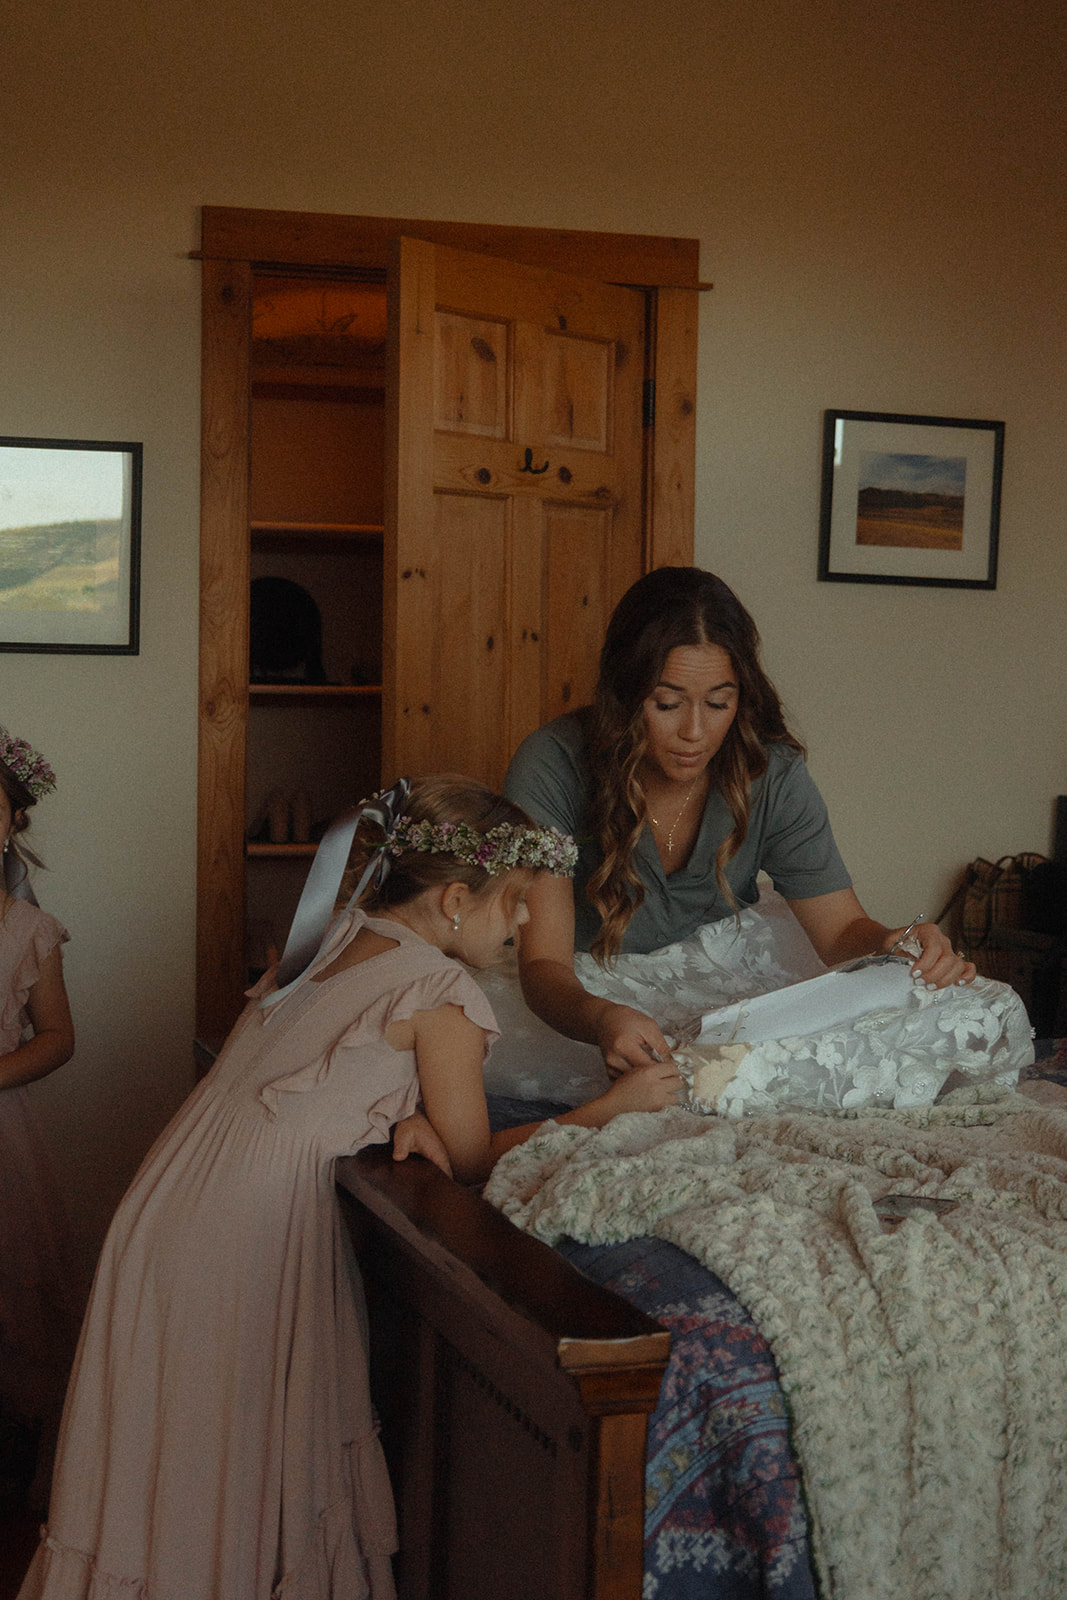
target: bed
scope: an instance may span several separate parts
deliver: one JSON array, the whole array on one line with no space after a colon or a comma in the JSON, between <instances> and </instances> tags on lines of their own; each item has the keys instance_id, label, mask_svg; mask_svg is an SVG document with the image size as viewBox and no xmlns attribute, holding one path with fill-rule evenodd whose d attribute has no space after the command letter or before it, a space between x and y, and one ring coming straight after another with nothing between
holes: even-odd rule
<instances>
[{"instance_id":1,"label":"bed","mask_svg":"<svg viewBox=\"0 0 1067 1600\"><path fill-rule=\"evenodd\" d=\"M402 1600L623 1600L756 1600L811 1600L820 1592L811 1555L805 1496L791 1446L789 1414L769 1348L752 1319L719 1278L663 1238L551 1248L516 1228L497 1210L422 1162L394 1163L385 1149L370 1149L338 1165L343 1209L367 1287L372 1333L372 1374L398 1505L401 1544L397 1579ZM1040 1045L1035 1097L1067 1098L1067 1043Z\"/></svg>"}]
</instances>

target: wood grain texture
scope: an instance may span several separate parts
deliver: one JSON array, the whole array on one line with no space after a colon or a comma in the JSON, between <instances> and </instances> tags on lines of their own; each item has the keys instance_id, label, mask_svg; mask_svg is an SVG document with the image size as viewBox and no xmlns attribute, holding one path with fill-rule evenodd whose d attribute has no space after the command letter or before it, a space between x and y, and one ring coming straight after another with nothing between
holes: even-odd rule
<instances>
[{"instance_id":1,"label":"wood grain texture","mask_svg":"<svg viewBox=\"0 0 1067 1600\"><path fill-rule=\"evenodd\" d=\"M248 585L249 373L252 272L247 262L205 261L203 272L201 543L197 900L197 1030L200 1035L225 1034L238 1014L245 985L243 965L243 861L245 818L245 735L248 701Z\"/></svg>"},{"instance_id":2,"label":"wood grain texture","mask_svg":"<svg viewBox=\"0 0 1067 1600\"><path fill-rule=\"evenodd\" d=\"M417 777L433 770L429 699L436 620L434 609L435 534L433 520L433 433L435 334L435 275L433 247L419 240L395 239L390 246L388 297L384 574L382 761L384 783L402 772Z\"/></svg>"},{"instance_id":3,"label":"wood grain texture","mask_svg":"<svg viewBox=\"0 0 1067 1600\"><path fill-rule=\"evenodd\" d=\"M385 267L390 239L401 235L616 283L699 288L699 240L684 238L506 226L420 219L372 217L205 206L202 211L202 256L273 264L350 265L372 271Z\"/></svg>"},{"instance_id":4,"label":"wood grain texture","mask_svg":"<svg viewBox=\"0 0 1067 1600\"><path fill-rule=\"evenodd\" d=\"M418 1158L396 1164L388 1150L376 1146L338 1164L338 1183L371 1304L372 1376L400 1518L399 1595L405 1600L590 1600L640 1600L643 1580L644 1459L648 1413L654 1408L669 1350L669 1335L657 1323L580 1274L552 1250L518 1230L492 1207Z\"/></svg>"},{"instance_id":5,"label":"wood grain texture","mask_svg":"<svg viewBox=\"0 0 1067 1600\"><path fill-rule=\"evenodd\" d=\"M620 1412L598 1418L596 1447L598 1466L590 1509L592 1526L592 1563L591 1590L598 1600L619 1600L644 1592L635 1587L635 1575L643 1574L644 1558L645 1456L647 1417L641 1412Z\"/></svg>"},{"instance_id":6,"label":"wood grain texture","mask_svg":"<svg viewBox=\"0 0 1067 1600\"><path fill-rule=\"evenodd\" d=\"M693 289L661 288L654 294L656 414L651 447L651 495L648 566L689 565L693 562L695 511L695 481L698 295Z\"/></svg>"},{"instance_id":7,"label":"wood grain texture","mask_svg":"<svg viewBox=\"0 0 1067 1600\"><path fill-rule=\"evenodd\" d=\"M394 244L390 272L390 372L396 374L390 409L386 588L393 619L387 631L386 722L395 769L416 776L436 770L463 770L496 787L517 744L543 721L590 698L604 627L613 605L642 569L643 378L646 305L645 293L413 240Z\"/></svg>"},{"instance_id":8,"label":"wood grain texture","mask_svg":"<svg viewBox=\"0 0 1067 1600\"><path fill-rule=\"evenodd\" d=\"M507 322L507 261L469 261L471 248L524 263L529 319L507 324L521 360L503 392L504 438L439 429L435 443L401 404L399 330L387 379L388 528L384 538L383 709L381 778L458 764L452 738L434 734L431 696L399 692L437 683L433 695L493 735L468 753L488 782L499 783L511 748L539 722L589 695L600 641L591 636L630 581L652 565L692 561L694 507L697 240L205 207L204 216L201 721L199 798L197 995L200 1029L224 1033L237 1013L243 988L243 825L248 703L247 675L248 515L250 440L250 299L258 263L332 269L347 266L379 283L401 227L407 228L415 278L389 294L390 327L405 326L404 375L433 411L435 307L466 315L457 287L473 270L482 312ZM506 655L503 692L491 671L491 709L476 708L435 644L444 604L458 602L433 576L442 517L434 500L475 495L507 502L495 525L508 582L490 628L474 550L464 556L482 644ZM590 448L609 431L616 446L623 415L614 399L605 410L595 396L596 339L613 340L617 363L658 381L658 421L644 430L634 471L607 470L608 455ZM644 310L636 334L620 340L613 307L638 298ZM555 343L545 382L530 380L547 329ZM346 513L307 512L302 503L281 517L340 523ZM523 471L525 448L551 467L545 478ZM258 530L256 548L273 549L286 533ZM473 370L457 356L452 372L453 415L457 384ZM326 547L337 535L320 528L301 535ZM483 341L499 360L498 324ZM581 537L568 549L566 518ZM397 532L402 516L408 530L401 550ZM625 425L640 424L627 401ZM375 520L363 511L349 514L360 524Z\"/></svg>"}]
</instances>

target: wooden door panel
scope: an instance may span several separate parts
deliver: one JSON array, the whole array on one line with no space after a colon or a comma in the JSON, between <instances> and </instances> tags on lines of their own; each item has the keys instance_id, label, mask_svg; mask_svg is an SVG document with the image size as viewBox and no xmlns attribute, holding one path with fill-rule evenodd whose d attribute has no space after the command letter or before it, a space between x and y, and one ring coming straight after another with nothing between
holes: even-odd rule
<instances>
[{"instance_id":1,"label":"wooden door panel","mask_svg":"<svg viewBox=\"0 0 1067 1600\"><path fill-rule=\"evenodd\" d=\"M543 674L547 655L544 645L545 591L547 584L543 505L539 498L512 496L512 525L510 603L510 682L509 687L510 739L514 745L542 723L545 700ZM490 781L502 781L511 752L502 748L496 769L498 777Z\"/></svg>"},{"instance_id":2,"label":"wooden door panel","mask_svg":"<svg viewBox=\"0 0 1067 1600\"><path fill-rule=\"evenodd\" d=\"M508 327L507 322L438 311L435 318L435 429L496 439L508 438L511 385Z\"/></svg>"},{"instance_id":3,"label":"wooden door panel","mask_svg":"<svg viewBox=\"0 0 1067 1600\"><path fill-rule=\"evenodd\" d=\"M543 717L549 718L574 709L589 698L589 685L595 682L599 652L608 619L613 608L615 585L612 580L613 515L609 508L595 509L553 504L544 509L544 568L545 572L542 705Z\"/></svg>"},{"instance_id":4,"label":"wooden door panel","mask_svg":"<svg viewBox=\"0 0 1067 1600\"><path fill-rule=\"evenodd\" d=\"M394 716L395 738L386 735L387 769L416 773L446 766L498 783L514 747L533 727L591 695L604 624L620 594L644 568L642 393L646 305L644 293L409 240L397 240L390 270L390 368L398 454L387 461L386 543L398 572L426 571L427 585L401 585L385 661L395 665L395 684L385 683L385 722ZM438 641L428 657L422 642L432 627L421 589L436 597ZM412 706L427 707L412 724Z\"/></svg>"},{"instance_id":5,"label":"wooden door panel","mask_svg":"<svg viewBox=\"0 0 1067 1600\"><path fill-rule=\"evenodd\" d=\"M435 495L435 531L439 549L448 555L436 564L435 613L432 635L431 704L438 708L438 716L422 717L424 742L420 770L488 774L486 781L499 781L497 754L500 726L507 724L507 561L510 508L506 499L440 494Z\"/></svg>"},{"instance_id":6,"label":"wooden door panel","mask_svg":"<svg viewBox=\"0 0 1067 1600\"><path fill-rule=\"evenodd\" d=\"M506 559L509 546L509 506L506 500L441 493L433 496L433 544L448 551L448 559L425 567L406 567L401 574L407 631L399 676L404 689L397 701L398 742L405 752L397 770L415 776L440 771L479 773L492 767L492 749L499 727L505 721L507 612ZM484 715L467 714L475 706L484 708Z\"/></svg>"},{"instance_id":7,"label":"wooden door panel","mask_svg":"<svg viewBox=\"0 0 1067 1600\"><path fill-rule=\"evenodd\" d=\"M607 454L613 446L614 380L614 349L611 343L602 339L581 339L569 334L548 330L545 337L544 438L550 444Z\"/></svg>"}]
</instances>

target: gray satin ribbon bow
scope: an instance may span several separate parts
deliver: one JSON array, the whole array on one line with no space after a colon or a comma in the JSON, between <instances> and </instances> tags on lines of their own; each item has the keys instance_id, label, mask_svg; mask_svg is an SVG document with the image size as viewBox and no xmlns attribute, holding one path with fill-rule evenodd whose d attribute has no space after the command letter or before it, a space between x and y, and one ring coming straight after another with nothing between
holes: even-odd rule
<instances>
[{"instance_id":1,"label":"gray satin ribbon bow","mask_svg":"<svg viewBox=\"0 0 1067 1600\"><path fill-rule=\"evenodd\" d=\"M347 865L356 829L365 816L379 825L387 838L402 814L412 785L403 777L390 788L355 807L348 808L331 822L317 849L295 913L275 979L277 988L259 1003L266 1010L288 994L319 955L330 926L342 878ZM354 905L372 880L380 887L392 867L387 849L381 848L373 851L347 907Z\"/></svg>"},{"instance_id":2,"label":"gray satin ribbon bow","mask_svg":"<svg viewBox=\"0 0 1067 1600\"><path fill-rule=\"evenodd\" d=\"M38 903L29 880L26 862L13 844L9 841L3 857L3 871L5 887L11 898L24 900L37 907ZM36 857L31 857L35 865L41 866Z\"/></svg>"}]
</instances>

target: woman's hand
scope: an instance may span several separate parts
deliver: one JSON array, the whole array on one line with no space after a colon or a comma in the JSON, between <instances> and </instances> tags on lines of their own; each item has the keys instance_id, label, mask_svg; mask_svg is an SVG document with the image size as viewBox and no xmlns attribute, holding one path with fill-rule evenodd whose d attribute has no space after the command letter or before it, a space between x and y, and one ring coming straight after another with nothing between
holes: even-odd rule
<instances>
[{"instance_id":1,"label":"woman's hand","mask_svg":"<svg viewBox=\"0 0 1067 1600\"><path fill-rule=\"evenodd\" d=\"M921 947L921 954L912 962L912 976L933 990L956 984L970 984L977 975L976 967L953 949L950 941L936 924L920 922L911 929L907 943L917 942ZM887 932L882 948L888 952L907 930L902 928Z\"/></svg>"},{"instance_id":2,"label":"woman's hand","mask_svg":"<svg viewBox=\"0 0 1067 1600\"><path fill-rule=\"evenodd\" d=\"M599 1097L598 1105L606 1113L605 1120L629 1111L657 1111L680 1103L684 1082L670 1061L661 1063L645 1063L622 1073L603 1096Z\"/></svg>"},{"instance_id":3,"label":"woman's hand","mask_svg":"<svg viewBox=\"0 0 1067 1600\"><path fill-rule=\"evenodd\" d=\"M976 967L952 949L951 943L936 924L919 921L907 928L888 929L867 916L853 890L845 889L822 896L788 902L819 956L829 967L879 951L888 952L908 933L907 944L918 943L922 953L913 959L912 972L915 978L933 988L970 983L976 976Z\"/></svg>"},{"instance_id":4,"label":"woman's hand","mask_svg":"<svg viewBox=\"0 0 1067 1600\"><path fill-rule=\"evenodd\" d=\"M670 1048L656 1023L647 1015L633 1008L621 1004L607 1003L601 1011L596 1024L596 1042L602 1052L609 1076L613 1078L646 1068L649 1062L671 1064L672 1058Z\"/></svg>"},{"instance_id":5,"label":"woman's hand","mask_svg":"<svg viewBox=\"0 0 1067 1600\"><path fill-rule=\"evenodd\" d=\"M518 958L523 994L529 1008L551 1027L567 1037L596 1045L602 1051L609 1076L614 1077L657 1060L669 1062L672 1054L659 1028L650 1017L628 1006L608 1002L586 989L574 972L575 926L573 888L570 880L554 878L543 872L529 889L526 897L530 920L520 932Z\"/></svg>"},{"instance_id":6,"label":"woman's hand","mask_svg":"<svg viewBox=\"0 0 1067 1600\"><path fill-rule=\"evenodd\" d=\"M399 1161L405 1160L409 1154L415 1153L429 1160L449 1177L453 1176L446 1148L427 1117L420 1111L395 1124L393 1131L393 1159Z\"/></svg>"}]
</instances>

